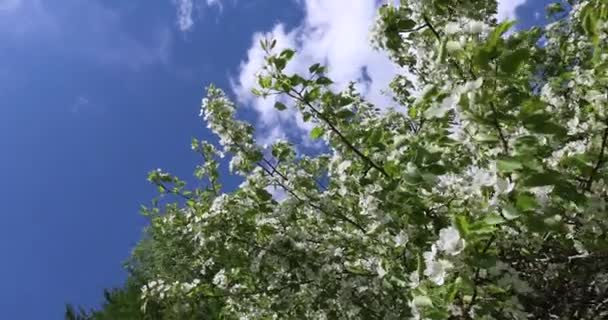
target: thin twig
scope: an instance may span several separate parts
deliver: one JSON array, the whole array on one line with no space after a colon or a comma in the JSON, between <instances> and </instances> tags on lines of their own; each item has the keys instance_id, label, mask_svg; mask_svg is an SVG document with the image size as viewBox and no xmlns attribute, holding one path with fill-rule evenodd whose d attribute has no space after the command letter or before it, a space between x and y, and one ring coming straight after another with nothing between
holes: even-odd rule
<instances>
[{"instance_id":1,"label":"thin twig","mask_svg":"<svg viewBox=\"0 0 608 320\"><path fill-rule=\"evenodd\" d=\"M387 178L391 178L389 174L379 165L377 164L370 158L364 154L353 145L337 128L332 122L300 94L296 90L295 95L290 92L286 92L287 95L294 99L303 103L311 109L316 115L320 119L329 126L331 131L335 133L340 139L349 149L355 153L362 159L385 176Z\"/></svg>"},{"instance_id":2,"label":"thin twig","mask_svg":"<svg viewBox=\"0 0 608 320\"><path fill-rule=\"evenodd\" d=\"M423 15L423 19L425 23L425 24L433 33L438 40L441 41L441 36L439 33L430 22L429 18L425 15Z\"/></svg>"},{"instance_id":3,"label":"thin twig","mask_svg":"<svg viewBox=\"0 0 608 320\"><path fill-rule=\"evenodd\" d=\"M498 119L498 112L496 107L493 102L490 102L490 107L492 108L493 114L493 119L494 125L496 129L498 132L502 145L505 156L509 154L509 148L508 141L505 136L503 132L502 128ZM498 91L497 90L498 65L497 64L495 68L494 87L494 92Z\"/></svg>"},{"instance_id":4,"label":"thin twig","mask_svg":"<svg viewBox=\"0 0 608 320\"><path fill-rule=\"evenodd\" d=\"M603 164L605 159L604 160L604 155L608 138L608 126L604 131L602 139L601 149L596 164L591 173L586 183L585 191L590 191L592 186L593 180L595 176Z\"/></svg>"},{"instance_id":5,"label":"thin twig","mask_svg":"<svg viewBox=\"0 0 608 320\"><path fill-rule=\"evenodd\" d=\"M474 285L472 297L470 302L465 309L463 313L464 317L469 317L468 313L472 308L476 301L478 297L478 285L480 278L480 274L481 268L477 266L474 275L473 283ZM486 253L496 238L496 234L493 234L488 241L481 252L482 255Z\"/></svg>"},{"instance_id":6,"label":"thin twig","mask_svg":"<svg viewBox=\"0 0 608 320\"><path fill-rule=\"evenodd\" d=\"M157 185L158 186L165 192L168 194L170 194L178 196L186 200L194 200L194 198L190 196L188 196L180 192L168 188L163 184L159 182Z\"/></svg>"},{"instance_id":7,"label":"thin twig","mask_svg":"<svg viewBox=\"0 0 608 320\"><path fill-rule=\"evenodd\" d=\"M258 161L257 165L265 171L269 176L274 178L274 180L283 190L287 192L300 202L306 204L315 209L329 216L332 216L340 219L352 225L364 233L368 233L366 229L355 221L344 215L339 213L332 214L330 213L322 207L313 203L312 201L307 201L295 193L296 192L287 186L282 182L275 178L273 172L260 163ZM273 171L280 176L285 177L285 176L277 170ZM282 178L287 181L289 181L286 178Z\"/></svg>"}]
</instances>

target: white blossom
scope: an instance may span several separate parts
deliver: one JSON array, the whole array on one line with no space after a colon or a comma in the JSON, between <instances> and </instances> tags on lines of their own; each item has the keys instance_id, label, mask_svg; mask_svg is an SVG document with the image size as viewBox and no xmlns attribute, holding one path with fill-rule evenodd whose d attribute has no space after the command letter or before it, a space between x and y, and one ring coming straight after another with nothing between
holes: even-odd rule
<instances>
[{"instance_id":1,"label":"white blossom","mask_svg":"<svg viewBox=\"0 0 608 320\"><path fill-rule=\"evenodd\" d=\"M446 50L449 52L454 52L462 50L463 48L462 44L458 41L453 41L451 40L446 43Z\"/></svg>"},{"instance_id":2,"label":"white blossom","mask_svg":"<svg viewBox=\"0 0 608 320\"><path fill-rule=\"evenodd\" d=\"M439 238L436 244L438 249L447 253L453 256L458 254L464 250L465 245L465 241L460 237L460 233L456 228L452 227L441 229L439 234Z\"/></svg>"},{"instance_id":3,"label":"white blossom","mask_svg":"<svg viewBox=\"0 0 608 320\"><path fill-rule=\"evenodd\" d=\"M381 262L378 262L376 268L376 273L377 273L379 278L384 278L384 277L387 273L387 272L383 267Z\"/></svg>"},{"instance_id":4,"label":"white blossom","mask_svg":"<svg viewBox=\"0 0 608 320\"><path fill-rule=\"evenodd\" d=\"M407 233L405 231L401 230L395 237L394 240L396 248L397 247L401 247L406 245L409 239L409 237Z\"/></svg>"},{"instance_id":5,"label":"white blossom","mask_svg":"<svg viewBox=\"0 0 608 320\"><path fill-rule=\"evenodd\" d=\"M415 288L419 286L420 282L419 274L418 270L413 271L415 272L410 273L409 277L408 275L409 285L410 287Z\"/></svg>"},{"instance_id":6,"label":"white blossom","mask_svg":"<svg viewBox=\"0 0 608 320\"><path fill-rule=\"evenodd\" d=\"M484 23L480 21L472 20L468 22L467 27L467 32L471 33L472 34L479 34L485 31L488 27L485 23Z\"/></svg>"},{"instance_id":7,"label":"white blossom","mask_svg":"<svg viewBox=\"0 0 608 320\"><path fill-rule=\"evenodd\" d=\"M445 116L447 112L454 109L457 105L460 99L460 95L451 95L447 97L443 100L441 104L435 105L431 107L425 111L425 117L430 118L441 118Z\"/></svg>"},{"instance_id":8,"label":"white blossom","mask_svg":"<svg viewBox=\"0 0 608 320\"><path fill-rule=\"evenodd\" d=\"M456 22L450 22L446 24L445 29L446 34L451 35L455 34L459 32L461 28L460 24Z\"/></svg>"},{"instance_id":9,"label":"white blossom","mask_svg":"<svg viewBox=\"0 0 608 320\"><path fill-rule=\"evenodd\" d=\"M214 275L212 283L218 287L222 289L226 289L227 287L227 278L225 274L225 270L223 269L222 269Z\"/></svg>"}]
</instances>

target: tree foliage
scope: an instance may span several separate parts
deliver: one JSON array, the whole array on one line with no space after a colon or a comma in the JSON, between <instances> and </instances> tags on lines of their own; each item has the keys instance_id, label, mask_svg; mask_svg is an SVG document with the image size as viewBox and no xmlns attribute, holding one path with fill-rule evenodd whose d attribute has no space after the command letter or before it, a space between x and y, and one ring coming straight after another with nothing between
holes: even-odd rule
<instances>
[{"instance_id":1,"label":"tree foliage","mask_svg":"<svg viewBox=\"0 0 608 320\"><path fill-rule=\"evenodd\" d=\"M608 141L608 3L601 0L572 1L549 6L550 25L514 32L512 22L495 22L495 0L402 0L399 5L382 5L373 34L373 45L387 52L400 69L390 87L398 109L371 105L352 86L337 93L323 66L315 63L306 74L289 74L284 71L295 51L274 52L275 41L261 43L268 55L254 94L277 97L276 112L295 107L314 127L309 138L322 141L326 147L315 155L300 154L289 141L278 141L267 148L256 144L253 125L236 119L237 108L221 90L210 85L200 113L210 130L219 137L219 144L194 140L191 147L205 159L194 174L207 185L190 191L178 178L162 171L151 172L150 179L163 194L180 198L173 203L159 202L144 210L151 222L129 265L143 282L137 296L141 313L156 312L164 319L598 319L608 316L608 238L606 149ZM245 180L234 192L223 193L218 170L219 160L230 157L230 170ZM285 197L272 196L279 189Z\"/></svg>"},{"instance_id":2,"label":"tree foliage","mask_svg":"<svg viewBox=\"0 0 608 320\"><path fill-rule=\"evenodd\" d=\"M140 286L131 279L124 287L110 290L104 290L104 301L100 310L86 310L82 308L76 308L71 305L66 306L65 319L68 320L105 320L128 319L132 320L155 319L149 316L147 318L141 308L140 297ZM148 315L153 314L150 311Z\"/></svg>"}]
</instances>

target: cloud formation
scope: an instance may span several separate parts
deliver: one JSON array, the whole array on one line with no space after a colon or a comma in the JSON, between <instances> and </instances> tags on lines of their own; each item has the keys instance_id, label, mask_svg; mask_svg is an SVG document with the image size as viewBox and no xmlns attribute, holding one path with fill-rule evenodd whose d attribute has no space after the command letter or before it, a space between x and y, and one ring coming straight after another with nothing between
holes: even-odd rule
<instances>
[{"instance_id":1,"label":"cloud formation","mask_svg":"<svg viewBox=\"0 0 608 320\"><path fill-rule=\"evenodd\" d=\"M516 9L520 6L527 2L529 0L498 0L498 12L497 17L499 21L512 20L516 18Z\"/></svg>"},{"instance_id":2,"label":"cloud formation","mask_svg":"<svg viewBox=\"0 0 608 320\"><path fill-rule=\"evenodd\" d=\"M374 0L353 1L349 0L307 0L301 1L305 11L305 16L301 25L291 30L286 30L283 24L277 24L269 33L258 32L254 34L251 47L248 51L246 60L241 63L238 76L233 81L233 90L239 102L253 108L258 114L258 131L263 143L268 143L279 137L302 138L311 128L311 123L305 123L293 108L280 112L274 110L275 96L264 99L251 95L251 88L255 86L257 73L264 63L264 53L259 44L261 39L270 38L277 39L276 52L286 48L294 48L297 53L285 70L288 74L294 72L304 74L308 72L308 67L317 62L329 66L328 76L334 81L336 90L345 89L350 81L356 80L358 88L367 99L383 107L389 107L392 102L389 96L382 93L398 69L385 55L370 48L368 35L374 22L377 8ZM304 139L300 142L310 142Z\"/></svg>"},{"instance_id":3,"label":"cloud formation","mask_svg":"<svg viewBox=\"0 0 608 320\"><path fill-rule=\"evenodd\" d=\"M327 65L329 69L329 77L334 81L336 89L344 89L350 81L355 80L360 93L369 101L384 109L393 106L392 98L385 93L392 78L399 70L384 53L371 49L368 36L376 16L378 1L372 0L299 0L305 12L305 16L301 24L291 30L287 30L281 22L268 32L256 32L253 36L252 43L245 60L241 63L238 76L233 81L233 90L239 102L254 109L258 116L258 135L262 144L271 142L278 138L300 138L302 142L308 142L307 133L311 128L311 124L303 122L299 114L293 108L280 112L274 109L275 97L261 98L252 95L251 90L256 84L256 75L264 63L264 53L259 44L261 39L270 38L277 40L276 52L286 47L295 49L297 53L285 72L306 74L309 66L317 62ZM515 19L515 9L526 0L500 0L498 10L499 19Z\"/></svg>"},{"instance_id":4,"label":"cloud formation","mask_svg":"<svg viewBox=\"0 0 608 320\"><path fill-rule=\"evenodd\" d=\"M181 31L186 31L191 29L194 24L193 19L193 0L176 0L177 12L177 22L178 26Z\"/></svg>"},{"instance_id":5,"label":"cloud formation","mask_svg":"<svg viewBox=\"0 0 608 320\"><path fill-rule=\"evenodd\" d=\"M221 0L202 0L198 1L194 0L173 0L176 7L177 13L177 24L180 31L185 32L191 30L194 26L194 22L196 13L202 10L195 10L195 5L199 5L199 9L204 9L201 7L210 7L217 6L221 11L222 7Z\"/></svg>"}]
</instances>

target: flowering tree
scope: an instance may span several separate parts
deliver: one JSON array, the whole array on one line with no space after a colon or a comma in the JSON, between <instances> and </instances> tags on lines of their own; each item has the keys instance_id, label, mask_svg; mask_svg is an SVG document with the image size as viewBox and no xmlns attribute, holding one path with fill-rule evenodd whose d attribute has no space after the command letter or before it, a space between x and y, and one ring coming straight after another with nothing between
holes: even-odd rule
<instances>
[{"instance_id":1,"label":"flowering tree","mask_svg":"<svg viewBox=\"0 0 608 320\"><path fill-rule=\"evenodd\" d=\"M141 309L144 314L152 309L166 318L279 319L594 319L608 317L608 236L606 148L608 141L608 3L602 0L572 1L547 7L552 22L546 27L514 32L511 22L495 22L495 0L402 0L400 5L381 6L372 44L387 52L401 70L390 86L399 109L381 109L365 101L352 86L337 93L323 66L314 64L306 75L287 74L284 69L296 52L288 49L276 53L274 40L261 43L268 56L253 93L263 97L277 95L276 111L297 107L305 121L314 123L309 139L322 141L326 148L315 156L298 153L289 141L279 141L265 148L255 143L253 126L235 118L236 107L218 87L210 86L200 112L210 130L219 136L219 145L194 140L191 147L205 159L194 175L206 182L205 188L188 190L183 182L163 171L153 171L149 178L165 194L177 196L182 200L145 209L151 223L129 266L142 282ZM234 192L222 194L218 169L219 158L230 157L230 169L245 180ZM281 190L284 196L273 197L274 190Z\"/></svg>"}]
</instances>

